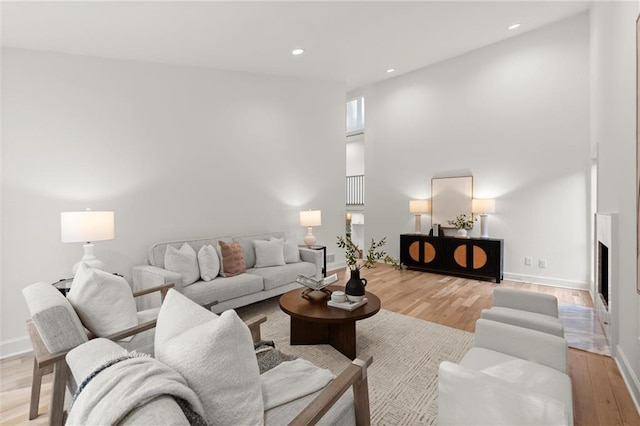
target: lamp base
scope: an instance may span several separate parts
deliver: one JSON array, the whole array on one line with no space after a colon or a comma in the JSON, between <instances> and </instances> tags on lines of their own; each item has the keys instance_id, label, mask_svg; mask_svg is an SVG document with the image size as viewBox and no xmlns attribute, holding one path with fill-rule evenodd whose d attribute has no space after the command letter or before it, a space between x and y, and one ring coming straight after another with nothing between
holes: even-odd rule
<instances>
[{"instance_id":1,"label":"lamp base","mask_svg":"<svg viewBox=\"0 0 640 426\"><path fill-rule=\"evenodd\" d=\"M84 263L90 267L96 269L104 270L104 263L95 257L93 252L94 244L88 243L83 245L84 252L83 256L79 261L74 264L72 268L72 273L74 277L76 273L81 264Z\"/></svg>"},{"instance_id":2,"label":"lamp base","mask_svg":"<svg viewBox=\"0 0 640 426\"><path fill-rule=\"evenodd\" d=\"M304 244L309 247L313 246L316 242L316 238L312 233L312 227L308 227L308 232L306 236L304 238Z\"/></svg>"},{"instance_id":3,"label":"lamp base","mask_svg":"<svg viewBox=\"0 0 640 426\"><path fill-rule=\"evenodd\" d=\"M488 233L488 215L486 214L480 214L481 224L481 233L480 237L483 238L489 238Z\"/></svg>"},{"instance_id":4,"label":"lamp base","mask_svg":"<svg viewBox=\"0 0 640 426\"><path fill-rule=\"evenodd\" d=\"M421 216L420 214L416 214L415 217L415 233L417 234L421 234Z\"/></svg>"}]
</instances>

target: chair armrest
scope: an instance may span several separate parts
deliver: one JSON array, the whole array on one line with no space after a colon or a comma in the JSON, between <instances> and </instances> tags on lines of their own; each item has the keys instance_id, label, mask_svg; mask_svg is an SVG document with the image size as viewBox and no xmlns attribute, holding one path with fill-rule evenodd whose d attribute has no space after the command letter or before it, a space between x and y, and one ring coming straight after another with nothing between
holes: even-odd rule
<instances>
[{"instance_id":1,"label":"chair armrest","mask_svg":"<svg viewBox=\"0 0 640 426\"><path fill-rule=\"evenodd\" d=\"M153 287L146 289L137 291L133 293L134 298L138 297L158 291L161 293L161 301L165 301L164 300L169 289L174 288L176 284L172 283L167 283L169 284L164 284L159 286Z\"/></svg>"},{"instance_id":2,"label":"chair armrest","mask_svg":"<svg viewBox=\"0 0 640 426\"><path fill-rule=\"evenodd\" d=\"M316 267L316 273L315 278L320 280L323 276L322 271L324 264L324 255L322 250L318 250L310 249L303 247L299 247L299 251L301 260L307 262L313 263Z\"/></svg>"},{"instance_id":3,"label":"chair armrest","mask_svg":"<svg viewBox=\"0 0 640 426\"><path fill-rule=\"evenodd\" d=\"M244 321L250 330L252 337L254 343L261 340L261 327L260 329L262 323L266 322L267 318L265 315L259 315L259 316L252 318L248 320Z\"/></svg>"},{"instance_id":4,"label":"chair armrest","mask_svg":"<svg viewBox=\"0 0 640 426\"><path fill-rule=\"evenodd\" d=\"M569 417L573 415L563 402L544 394L526 390L524 388L477 371L472 370L460 365L445 361L439 365L438 382L438 424L450 426L466 426L472 424L496 424L509 425L513 424L558 425L571 425Z\"/></svg>"},{"instance_id":5,"label":"chair armrest","mask_svg":"<svg viewBox=\"0 0 640 426\"><path fill-rule=\"evenodd\" d=\"M479 319L476 323L476 328L474 346L492 350L513 356L518 358L535 362L555 369L568 375L568 346L566 340L557 336L534 330L484 319Z\"/></svg>"},{"instance_id":6,"label":"chair armrest","mask_svg":"<svg viewBox=\"0 0 640 426\"><path fill-rule=\"evenodd\" d=\"M558 318L558 302L555 296L546 294L505 288L495 288L492 295L493 301L493 306L498 306L538 313L551 316Z\"/></svg>"},{"instance_id":7,"label":"chair armrest","mask_svg":"<svg viewBox=\"0 0 640 426\"><path fill-rule=\"evenodd\" d=\"M354 400L356 420L356 425L370 425L369 399L368 392L367 368L372 362L372 356L364 356L355 360L347 367L330 383L323 390L312 402L295 417L289 425L311 425L316 424L345 392L352 386L354 387Z\"/></svg>"},{"instance_id":8,"label":"chair armrest","mask_svg":"<svg viewBox=\"0 0 640 426\"><path fill-rule=\"evenodd\" d=\"M156 327L156 319L143 323L137 325L111 334L103 337L106 339L114 341L118 341L123 339L143 332ZM93 332L89 332L89 338L94 339L98 337Z\"/></svg>"},{"instance_id":9,"label":"chair armrest","mask_svg":"<svg viewBox=\"0 0 640 426\"><path fill-rule=\"evenodd\" d=\"M166 284L174 283L176 291L182 292L182 277L180 274L150 265L140 265L133 268L132 273L133 291L135 293ZM136 302L138 311L156 308L161 305L161 296L154 294L148 294L143 297L137 297Z\"/></svg>"}]
</instances>

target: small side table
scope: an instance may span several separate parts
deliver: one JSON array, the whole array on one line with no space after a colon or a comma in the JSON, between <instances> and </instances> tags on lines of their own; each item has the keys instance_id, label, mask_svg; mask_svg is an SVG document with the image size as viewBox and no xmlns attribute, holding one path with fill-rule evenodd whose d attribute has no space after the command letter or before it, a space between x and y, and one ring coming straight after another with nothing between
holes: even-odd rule
<instances>
[{"instance_id":1,"label":"small side table","mask_svg":"<svg viewBox=\"0 0 640 426\"><path fill-rule=\"evenodd\" d=\"M69 278L63 278L58 281L51 284L62 293L62 295L66 297L71 288L72 283L74 278L73 277ZM114 273L112 274L118 276L122 277L122 275L118 273Z\"/></svg>"},{"instance_id":2,"label":"small side table","mask_svg":"<svg viewBox=\"0 0 640 426\"><path fill-rule=\"evenodd\" d=\"M326 277L326 246L320 245L314 245L310 246L304 245L299 245L299 247L306 248L314 250L322 250L323 252L323 266L322 271L323 277Z\"/></svg>"},{"instance_id":3,"label":"small side table","mask_svg":"<svg viewBox=\"0 0 640 426\"><path fill-rule=\"evenodd\" d=\"M65 279L61 279L58 281L51 284L62 293L62 295L66 297L68 292L71 288L71 285L73 281L73 278L63 278Z\"/></svg>"}]
</instances>

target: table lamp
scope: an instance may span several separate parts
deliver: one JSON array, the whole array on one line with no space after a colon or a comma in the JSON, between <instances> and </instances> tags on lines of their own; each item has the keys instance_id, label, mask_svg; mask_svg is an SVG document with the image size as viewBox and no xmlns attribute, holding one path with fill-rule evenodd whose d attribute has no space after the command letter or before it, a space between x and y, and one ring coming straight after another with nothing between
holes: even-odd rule
<instances>
[{"instance_id":1,"label":"table lamp","mask_svg":"<svg viewBox=\"0 0 640 426\"><path fill-rule=\"evenodd\" d=\"M309 210L307 211L300 211L300 226L306 226L308 229L307 234L304 238L304 244L309 247L314 245L316 241L315 237L312 233L312 226L321 226L321 210Z\"/></svg>"},{"instance_id":2,"label":"table lamp","mask_svg":"<svg viewBox=\"0 0 640 426\"><path fill-rule=\"evenodd\" d=\"M472 199L472 213L480 214L481 222L481 238L488 238L488 213L495 213L495 199Z\"/></svg>"},{"instance_id":3,"label":"table lamp","mask_svg":"<svg viewBox=\"0 0 640 426\"><path fill-rule=\"evenodd\" d=\"M431 212L430 205L430 200L410 200L409 206L410 208L410 212L415 214L415 234L421 234L421 215Z\"/></svg>"},{"instance_id":4,"label":"table lamp","mask_svg":"<svg viewBox=\"0 0 640 426\"><path fill-rule=\"evenodd\" d=\"M61 240L63 243L86 242L83 246L84 250L84 255L78 262L73 265L72 272L74 276L81 263L87 263L91 268L104 269L104 263L96 258L93 252L94 245L90 242L95 241L101 241L114 239L114 212L110 211L95 211L88 210L77 212L61 212Z\"/></svg>"}]
</instances>

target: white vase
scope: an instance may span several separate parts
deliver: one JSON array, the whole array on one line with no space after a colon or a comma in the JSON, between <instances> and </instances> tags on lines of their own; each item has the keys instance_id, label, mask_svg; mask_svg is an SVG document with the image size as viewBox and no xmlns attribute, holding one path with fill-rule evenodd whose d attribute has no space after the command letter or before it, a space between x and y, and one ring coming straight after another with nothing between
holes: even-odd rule
<instances>
[{"instance_id":1,"label":"white vase","mask_svg":"<svg viewBox=\"0 0 640 426\"><path fill-rule=\"evenodd\" d=\"M457 236L460 237L467 237L467 230L463 228L461 228L457 230Z\"/></svg>"}]
</instances>

